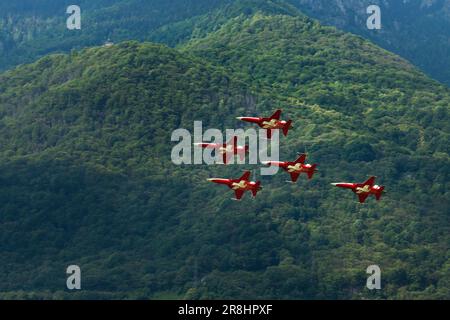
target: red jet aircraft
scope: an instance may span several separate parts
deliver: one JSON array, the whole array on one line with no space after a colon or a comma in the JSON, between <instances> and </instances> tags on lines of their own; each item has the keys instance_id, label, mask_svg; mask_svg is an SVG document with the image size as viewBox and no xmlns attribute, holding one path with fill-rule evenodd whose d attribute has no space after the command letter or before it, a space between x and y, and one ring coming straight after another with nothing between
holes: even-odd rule
<instances>
[{"instance_id":1,"label":"red jet aircraft","mask_svg":"<svg viewBox=\"0 0 450 320\"><path fill-rule=\"evenodd\" d=\"M283 110L277 110L270 118L252 117L239 117L236 119L241 120L246 122L255 123L262 128L267 130L267 138L271 140L272 134L272 130L282 129L284 136L287 136L289 130L292 126L292 120L286 121L280 119L281 114Z\"/></svg>"},{"instance_id":2,"label":"red jet aircraft","mask_svg":"<svg viewBox=\"0 0 450 320\"><path fill-rule=\"evenodd\" d=\"M239 155L241 160L245 160L245 156L249 151L249 146L238 146L238 138L239 137L235 136L228 142L224 144L212 143L194 143L195 147L196 145L205 149L214 149L222 155L224 164L227 164L234 155Z\"/></svg>"},{"instance_id":3,"label":"red jet aircraft","mask_svg":"<svg viewBox=\"0 0 450 320\"><path fill-rule=\"evenodd\" d=\"M365 203L367 197L371 195L371 194L375 195L377 201L380 200L385 188L384 186L375 185L376 177L370 177L366 182L362 183L332 183L332 185L343 188L350 189L356 194L358 195L360 203Z\"/></svg>"},{"instance_id":4,"label":"red jet aircraft","mask_svg":"<svg viewBox=\"0 0 450 320\"><path fill-rule=\"evenodd\" d=\"M251 173L250 171L246 171L239 179L229 179L213 178L207 180L215 183L227 185L231 189L235 191L235 199L240 200L246 191L251 191L253 196L256 197L258 191L262 190L260 181L254 182L249 180Z\"/></svg>"},{"instance_id":5,"label":"red jet aircraft","mask_svg":"<svg viewBox=\"0 0 450 320\"><path fill-rule=\"evenodd\" d=\"M299 154L299 157L293 162L289 162L269 161L261 162L265 165L273 166L277 166L282 168L291 175L291 179L294 184L297 181L301 173L305 173L308 175L308 179L312 179L315 172L317 172L317 164L305 164L306 159L307 155L305 154Z\"/></svg>"}]
</instances>

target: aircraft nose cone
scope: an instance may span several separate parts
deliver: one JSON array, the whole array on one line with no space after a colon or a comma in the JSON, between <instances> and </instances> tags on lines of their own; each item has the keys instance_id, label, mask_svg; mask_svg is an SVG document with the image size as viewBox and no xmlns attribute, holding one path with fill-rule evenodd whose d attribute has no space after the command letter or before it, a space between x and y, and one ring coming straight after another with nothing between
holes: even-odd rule
<instances>
[{"instance_id":1,"label":"aircraft nose cone","mask_svg":"<svg viewBox=\"0 0 450 320\"><path fill-rule=\"evenodd\" d=\"M331 185L336 186L339 184L337 183L331 183Z\"/></svg>"}]
</instances>

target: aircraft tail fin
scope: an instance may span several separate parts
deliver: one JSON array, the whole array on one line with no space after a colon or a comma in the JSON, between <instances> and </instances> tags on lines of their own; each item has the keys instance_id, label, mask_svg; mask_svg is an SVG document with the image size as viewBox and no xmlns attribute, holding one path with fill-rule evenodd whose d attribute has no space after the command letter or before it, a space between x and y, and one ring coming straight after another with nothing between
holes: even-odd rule
<instances>
[{"instance_id":1,"label":"aircraft tail fin","mask_svg":"<svg viewBox=\"0 0 450 320\"><path fill-rule=\"evenodd\" d=\"M258 183L257 181L254 189L252 189L252 193L253 197L256 197L258 192L263 189L261 187L261 183L259 180Z\"/></svg>"},{"instance_id":2,"label":"aircraft tail fin","mask_svg":"<svg viewBox=\"0 0 450 320\"><path fill-rule=\"evenodd\" d=\"M382 187L380 189L375 195L377 201L381 200L382 194L383 196L384 190L386 188Z\"/></svg>"},{"instance_id":3,"label":"aircraft tail fin","mask_svg":"<svg viewBox=\"0 0 450 320\"><path fill-rule=\"evenodd\" d=\"M284 136L287 136L289 131L292 126L292 120L289 120L284 127L282 131L283 131Z\"/></svg>"},{"instance_id":4,"label":"aircraft tail fin","mask_svg":"<svg viewBox=\"0 0 450 320\"><path fill-rule=\"evenodd\" d=\"M317 170L317 164L314 164L313 166L312 164L311 171L308 172L308 178L311 179L312 179L314 175L317 171L316 168Z\"/></svg>"}]
</instances>

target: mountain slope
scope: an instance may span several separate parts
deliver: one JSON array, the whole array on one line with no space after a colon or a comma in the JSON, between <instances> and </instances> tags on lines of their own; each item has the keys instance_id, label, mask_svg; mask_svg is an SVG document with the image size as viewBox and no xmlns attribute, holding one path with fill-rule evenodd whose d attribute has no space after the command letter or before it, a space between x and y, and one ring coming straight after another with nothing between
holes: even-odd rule
<instances>
[{"instance_id":1,"label":"mountain slope","mask_svg":"<svg viewBox=\"0 0 450 320\"><path fill-rule=\"evenodd\" d=\"M149 40L152 32L164 25L179 21L209 12L215 8L230 2L226 0L174 0L169 2L162 0L107 0L93 1L81 0L76 3L81 9L81 30L66 30L66 19L70 16L65 12L68 6L74 4L71 0L42 0L38 2L31 0L24 0L16 2L1 2L0 7L0 70L4 70L15 66L19 64L32 62L46 54L58 52L69 52L73 49L80 49L86 47L103 44L108 40L115 42L126 40Z\"/></svg>"},{"instance_id":2,"label":"mountain slope","mask_svg":"<svg viewBox=\"0 0 450 320\"><path fill-rule=\"evenodd\" d=\"M28 298L34 291L41 297L50 291L52 296L65 288L64 271L68 264L75 263L82 266L84 277L82 297L150 297L159 291L171 290L177 294L183 293L183 288L193 281L193 271L186 262L193 256L198 256L199 245L180 246L197 238L194 227L213 220L208 209L203 214L197 211L198 200L212 192L205 186L195 191L192 183L202 184L208 176L208 172L179 169L170 162L170 134L177 127L191 128L194 119L204 119L204 125L217 124L238 106L252 107L254 98L245 89L245 84L232 81L222 70L158 45L126 43L110 48L92 49L77 54L51 56L1 75L0 111L1 117L1 212L2 292L25 290ZM189 282L171 283L178 273ZM195 240L202 243L214 235L207 233ZM226 222L220 219L209 225Z\"/></svg>"},{"instance_id":3,"label":"mountain slope","mask_svg":"<svg viewBox=\"0 0 450 320\"><path fill-rule=\"evenodd\" d=\"M206 38L192 41L183 50L206 58L232 70L239 79L244 79L260 90L282 98L289 106L288 113L298 120L300 128L286 143L286 151L307 149L321 165L321 171L327 179L350 180L362 180L365 174L377 173L395 196L376 207L377 214L370 219L374 208L356 210L361 215L349 220L348 213L355 210L337 205L330 206L330 191L325 187L320 188L321 199L326 198L327 205L317 205L317 210L327 215L333 210L335 214L317 219L317 225L308 220L309 229L317 232L316 236L335 238L335 229L351 231L344 226L354 223L360 227L359 249L342 238L333 244L328 243L323 256L320 249L312 254L317 259L338 265L343 256L352 257L354 249L367 258L385 254L386 248L380 245L396 246L400 251L417 252L427 247L427 236L418 236L418 227L427 225L439 233L433 241L437 252L448 253L448 231L449 194L445 191L449 172L448 143L450 130L448 123L449 90L426 77L405 61L358 38L320 25L305 17L270 15L260 14L249 17L242 14ZM407 267L404 260L391 257L383 263L386 267L397 265L397 272L408 274L402 284L406 285L416 273ZM359 262L352 260L341 266L345 270ZM398 234L389 240L389 229ZM395 294L402 297L404 288ZM430 284L429 290L434 290L436 284ZM324 276L326 268L318 273ZM430 268L427 274L435 274ZM332 115L329 119L323 115Z\"/></svg>"},{"instance_id":4,"label":"mountain slope","mask_svg":"<svg viewBox=\"0 0 450 320\"><path fill-rule=\"evenodd\" d=\"M449 298L449 177L448 122L449 90L424 76L405 61L357 37L324 27L302 15L257 11L235 13L202 38L189 43L178 51L154 44L123 43L109 48L94 48L66 55L50 56L0 75L0 158L0 252L1 297L96 298L266 298L286 299ZM211 187L205 179L214 176L238 176L244 166L174 166L170 161L170 135L177 127L192 130L193 120L204 120L204 128L236 128L236 115L269 114L277 106L295 121L295 128L281 143L282 160L294 158L297 151L308 151L311 160L320 164L320 175L310 182L301 179L297 185L286 184L284 173L262 178L264 189L256 201L246 198L241 203L230 201L225 189ZM369 201L364 207L355 202L354 195L333 189L328 183L338 180L364 180L368 174L377 174L390 193L381 202ZM64 292L66 266L77 263L83 270L83 291L76 293ZM374 293L365 289L366 267L377 263L383 270L383 290ZM214 25L215 15L208 23Z\"/></svg>"},{"instance_id":5,"label":"mountain slope","mask_svg":"<svg viewBox=\"0 0 450 320\"><path fill-rule=\"evenodd\" d=\"M443 139L439 145L427 143L416 145L413 149L422 148L421 151L442 152L449 153L446 144L449 126L446 121L447 105L449 90L426 77L406 61L375 46L361 39L330 28L321 27L318 23L302 16L267 15L258 13L250 17L242 15L235 18L216 32L203 39L194 40L180 48L185 52L190 52L233 70L239 78L251 83L261 90L270 90L271 94L298 100L349 116L356 115L362 120L369 120L361 130L371 129L386 132L386 127L380 128L376 119L397 112L398 116L392 117L389 126L416 123L422 134L426 129L439 131L439 136ZM422 120L434 118L432 127ZM435 117L436 112L445 114L441 120Z\"/></svg>"},{"instance_id":6,"label":"mountain slope","mask_svg":"<svg viewBox=\"0 0 450 320\"><path fill-rule=\"evenodd\" d=\"M450 0L409 0L405 1L387 0L344 0L290 0L289 2L310 16L320 20L323 24L332 25L344 30L364 36L386 49L394 52L409 60L425 72L437 80L450 85ZM382 29L378 31L368 30L366 26L368 15L366 11L369 5L380 5L382 17Z\"/></svg>"},{"instance_id":7,"label":"mountain slope","mask_svg":"<svg viewBox=\"0 0 450 320\"><path fill-rule=\"evenodd\" d=\"M267 14L300 15L300 11L293 6L282 0L271 0L267 1L255 0L237 0L233 1L224 1L222 5L204 14L180 21L166 24L160 28L156 29L149 34L149 40L166 44L173 47L181 46L191 40L204 38L210 33L218 30L231 19L242 14L248 16L250 16L257 12L263 12Z\"/></svg>"},{"instance_id":8,"label":"mountain slope","mask_svg":"<svg viewBox=\"0 0 450 320\"><path fill-rule=\"evenodd\" d=\"M81 0L77 2L82 11L82 31L66 31L66 8L73 3L65 0L42 0L38 2L31 0L23 0L18 2L4 2L0 4L0 70L8 69L22 63L31 62L47 53L64 52L105 43L108 39L114 42L129 40L152 41L174 46L194 38L202 37L228 20L239 7L246 7L242 12L249 14L257 8L268 13L276 10L281 14L291 14L294 7L328 25L332 25L344 30L361 35L386 49L394 52L409 60L432 77L446 84L450 84L450 48L449 44L450 32L450 0L410 0L406 1L386 0L381 1L355 0L270 0L174 0L169 2L161 0L111 0L91 1ZM366 25L367 15L366 8L374 3L381 6L383 28L379 31L367 30ZM215 24L209 24L208 15L216 15Z\"/></svg>"}]
</instances>

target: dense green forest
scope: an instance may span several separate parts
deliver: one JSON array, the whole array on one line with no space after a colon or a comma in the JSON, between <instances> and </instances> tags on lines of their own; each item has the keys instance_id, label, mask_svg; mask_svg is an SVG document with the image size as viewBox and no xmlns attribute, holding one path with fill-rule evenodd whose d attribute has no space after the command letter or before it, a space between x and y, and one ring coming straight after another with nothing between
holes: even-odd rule
<instances>
[{"instance_id":1,"label":"dense green forest","mask_svg":"<svg viewBox=\"0 0 450 320\"><path fill-rule=\"evenodd\" d=\"M343 30L364 36L386 49L394 52L409 60L432 77L450 86L450 0L410 0L404 1L390 0L287 0L310 16L319 19L322 23L335 26ZM377 5L381 8L382 26L381 30L369 30L366 25L368 15L366 9L371 5Z\"/></svg>"},{"instance_id":2,"label":"dense green forest","mask_svg":"<svg viewBox=\"0 0 450 320\"><path fill-rule=\"evenodd\" d=\"M164 26L196 16L204 14L220 6L228 4L229 0L98 0L93 1L85 0L80 0L75 3L68 0L23 0L11 2L1 1L0 6L0 70L4 70L22 63L33 62L37 58L49 53L60 52L69 52L73 49L78 49L102 44L109 40L116 42L133 39L138 40L153 40L155 32ZM66 12L67 6L77 4L81 9L82 25L80 30L66 30L66 20L69 16Z\"/></svg>"},{"instance_id":3,"label":"dense green forest","mask_svg":"<svg viewBox=\"0 0 450 320\"><path fill-rule=\"evenodd\" d=\"M406 61L362 39L319 24L288 5L274 1L245 1L197 20L174 25L174 31L188 25L197 32L173 49L158 44L131 42L48 56L0 75L0 298L147 298L358 299L450 299L449 120L450 90L425 76ZM301 178L297 185L287 184L284 174L261 178L264 188L258 198L232 202L226 189L212 188L205 179L213 176L236 177L244 168L257 170L258 166L175 166L170 160L172 131L178 128L192 129L194 120L202 120L205 127L232 128L241 126L235 116L270 113L279 106L296 123L293 131L282 140L281 157L289 161L299 152L308 151L310 160L320 164L320 173L311 182ZM370 201L360 206L353 194L331 188L330 181L364 181L368 175L376 175L389 192L381 202ZM66 267L74 263L82 268L82 291L65 291ZM382 269L382 291L366 290L366 268L375 263ZM187 36L166 31L164 37L175 39Z\"/></svg>"},{"instance_id":4,"label":"dense green forest","mask_svg":"<svg viewBox=\"0 0 450 320\"><path fill-rule=\"evenodd\" d=\"M326 24L360 35L405 58L435 79L450 85L450 0L411 0L407 1L389 0L262 0L132 0L80 0L75 3L81 7L82 19L82 30L71 31L66 29L66 8L74 3L68 0L21 0L0 2L0 70L4 70L22 63L32 62L48 53L63 52L102 44L109 40L115 42L127 40L152 41L174 46L184 43L194 37L202 37L215 30L244 5L248 14L256 7L284 7L284 14L293 14L285 8L291 5ZM368 30L366 26L368 15L366 11L367 7L374 4L380 5L382 12L382 30ZM216 17L214 25L209 23L211 16Z\"/></svg>"}]
</instances>

